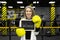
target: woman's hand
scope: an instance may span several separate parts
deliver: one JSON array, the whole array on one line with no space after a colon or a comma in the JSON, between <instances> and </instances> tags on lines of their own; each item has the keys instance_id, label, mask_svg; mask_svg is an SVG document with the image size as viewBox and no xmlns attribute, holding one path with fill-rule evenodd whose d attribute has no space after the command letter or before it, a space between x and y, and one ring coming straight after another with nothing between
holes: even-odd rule
<instances>
[{"instance_id":1,"label":"woman's hand","mask_svg":"<svg viewBox=\"0 0 60 40\"><path fill-rule=\"evenodd\" d=\"M41 22L41 20L40 16L36 15L32 17L32 21L34 22L36 28L40 28Z\"/></svg>"},{"instance_id":2,"label":"woman's hand","mask_svg":"<svg viewBox=\"0 0 60 40\"><path fill-rule=\"evenodd\" d=\"M16 31L17 36L20 37L25 35L25 33L26 33L24 28L17 28Z\"/></svg>"}]
</instances>

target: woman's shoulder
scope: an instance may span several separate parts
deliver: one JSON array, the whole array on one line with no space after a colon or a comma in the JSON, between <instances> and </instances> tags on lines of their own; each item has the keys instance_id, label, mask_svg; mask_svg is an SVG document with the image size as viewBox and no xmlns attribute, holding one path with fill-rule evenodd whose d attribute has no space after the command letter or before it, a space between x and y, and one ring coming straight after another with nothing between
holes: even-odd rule
<instances>
[{"instance_id":1,"label":"woman's shoulder","mask_svg":"<svg viewBox=\"0 0 60 40\"><path fill-rule=\"evenodd\" d=\"M26 18L21 18L21 20L26 20Z\"/></svg>"}]
</instances>

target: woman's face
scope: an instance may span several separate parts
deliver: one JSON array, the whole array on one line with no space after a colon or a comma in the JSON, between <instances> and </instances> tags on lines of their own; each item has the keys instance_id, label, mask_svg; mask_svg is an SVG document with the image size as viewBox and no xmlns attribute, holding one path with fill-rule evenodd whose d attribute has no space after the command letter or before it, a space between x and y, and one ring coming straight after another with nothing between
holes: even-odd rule
<instances>
[{"instance_id":1,"label":"woman's face","mask_svg":"<svg viewBox=\"0 0 60 40\"><path fill-rule=\"evenodd\" d=\"M30 8L26 8L26 17L29 19L31 19L32 15L32 10Z\"/></svg>"}]
</instances>

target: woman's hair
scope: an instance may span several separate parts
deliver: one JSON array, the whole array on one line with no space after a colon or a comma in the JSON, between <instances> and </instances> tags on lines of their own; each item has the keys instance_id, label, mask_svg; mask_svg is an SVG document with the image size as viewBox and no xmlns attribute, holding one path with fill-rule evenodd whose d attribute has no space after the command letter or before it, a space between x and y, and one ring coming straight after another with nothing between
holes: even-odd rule
<instances>
[{"instance_id":1,"label":"woman's hair","mask_svg":"<svg viewBox=\"0 0 60 40\"><path fill-rule=\"evenodd\" d=\"M34 9L30 6L26 6L24 10L24 16L26 19L26 9L29 8L32 10L32 18L35 14L35 13Z\"/></svg>"}]
</instances>

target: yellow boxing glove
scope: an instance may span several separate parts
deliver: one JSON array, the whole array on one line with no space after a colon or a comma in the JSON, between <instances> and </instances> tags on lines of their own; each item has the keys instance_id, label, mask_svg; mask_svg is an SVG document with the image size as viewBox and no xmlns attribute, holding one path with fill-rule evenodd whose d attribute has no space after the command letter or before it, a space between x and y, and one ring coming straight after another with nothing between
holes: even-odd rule
<instances>
[{"instance_id":1,"label":"yellow boxing glove","mask_svg":"<svg viewBox=\"0 0 60 40\"><path fill-rule=\"evenodd\" d=\"M36 15L32 17L32 21L35 23L35 27L37 28L41 28L40 27L42 21L40 17L41 16Z\"/></svg>"},{"instance_id":2,"label":"yellow boxing glove","mask_svg":"<svg viewBox=\"0 0 60 40\"><path fill-rule=\"evenodd\" d=\"M41 16L36 15L32 17L32 20L34 23L39 22L41 18L39 17Z\"/></svg>"},{"instance_id":3,"label":"yellow boxing glove","mask_svg":"<svg viewBox=\"0 0 60 40\"><path fill-rule=\"evenodd\" d=\"M17 28L16 31L17 36L20 37L25 35L25 33L26 33L24 28Z\"/></svg>"},{"instance_id":4,"label":"yellow boxing glove","mask_svg":"<svg viewBox=\"0 0 60 40\"><path fill-rule=\"evenodd\" d=\"M40 20L39 22L35 23L35 26L36 28L40 28L41 22L40 24Z\"/></svg>"}]
</instances>

